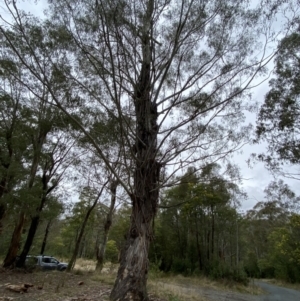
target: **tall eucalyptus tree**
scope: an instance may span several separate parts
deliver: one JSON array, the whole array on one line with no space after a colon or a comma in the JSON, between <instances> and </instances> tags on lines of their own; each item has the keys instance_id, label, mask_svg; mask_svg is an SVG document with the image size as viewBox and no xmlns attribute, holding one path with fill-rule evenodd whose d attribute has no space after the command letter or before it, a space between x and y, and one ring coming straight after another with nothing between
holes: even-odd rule
<instances>
[{"instance_id":1,"label":"tall eucalyptus tree","mask_svg":"<svg viewBox=\"0 0 300 301\"><path fill-rule=\"evenodd\" d=\"M272 37L259 8L251 9L247 1L237 0L187 0L177 1L167 0L119 1L50 0L49 20L39 21L19 11L15 2L5 1L14 22L12 27L9 22L0 26L1 39L10 46L18 61L26 67L31 81L26 82L27 87L35 94L34 81L42 82L50 91L52 103L65 113L90 141L98 155L128 194L132 204L131 224L115 284L111 294L111 300L148 300L146 286L148 270L148 247L153 237L153 223L158 207L159 190L162 186L171 182L173 175L192 163L199 168L206 162L218 160L238 148L249 131L248 127L243 125L243 111L249 103L249 94L256 76L265 71L265 67L272 57L266 50ZM127 174L124 178L115 172L110 153L98 143L91 133L91 124L96 115L81 121L75 113L81 112L92 112L95 105L105 116L111 116L119 125L119 148L123 158L122 163Z\"/></svg>"},{"instance_id":2,"label":"tall eucalyptus tree","mask_svg":"<svg viewBox=\"0 0 300 301\"><path fill-rule=\"evenodd\" d=\"M0 62L0 109L1 113L0 118L0 187L0 234L2 229L2 222L7 210L8 199L12 199L10 193L15 186L19 184L24 176L24 169L21 162L28 143L27 139L22 136L22 119L21 113L23 105L22 102L22 87L19 83L14 81L14 76L10 75L18 73L18 67L12 62L1 57Z\"/></svg>"},{"instance_id":3,"label":"tall eucalyptus tree","mask_svg":"<svg viewBox=\"0 0 300 301\"><path fill-rule=\"evenodd\" d=\"M41 219L41 215L45 207L51 199L51 196L59 186L67 169L74 165L75 159L79 159L70 151L75 144L74 140L61 130L58 125L54 123L56 127L56 133L52 131L51 137L43 147L41 158L39 165L40 173L36 180L37 184L35 185L39 186L38 197L38 201L35 208L31 211L30 218L30 224L27 236L21 253L17 262L17 267L24 267L26 258L29 252L38 227Z\"/></svg>"}]
</instances>

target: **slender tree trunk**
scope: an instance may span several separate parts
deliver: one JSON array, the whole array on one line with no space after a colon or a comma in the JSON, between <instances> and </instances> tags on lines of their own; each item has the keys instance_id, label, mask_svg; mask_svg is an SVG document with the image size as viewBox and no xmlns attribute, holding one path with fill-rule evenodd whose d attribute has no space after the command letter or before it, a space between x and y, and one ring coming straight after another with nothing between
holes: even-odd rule
<instances>
[{"instance_id":1,"label":"slender tree trunk","mask_svg":"<svg viewBox=\"0 0 300 301\"><path fill-rule=\"evenodd\" d=\"M10 177L6 175L6 176L3 177L0 182L0 234L1 236L3 226L2 224L2 220L4 219L6 212L6 208L7 210L6 204L2 201L1 200L4 195L8 193L9 193L10 189L9 190L8 184L13 178L11 175ZM5 169L7 174L10 164L2 164ZM9 151L10 160L11 160L12 152L12 150Z\"/></svg>"},{"instance_id":2,"label":"slender tree trunk","mask_svg":"<svg viewBox=\"0 0 300 301\"><path fill-rule=\"evenodd\" d=\"M118 184L118 182L116 181L112 181L110 188L111 196L111 201L109 211L108 211L104 225L104 234L100 249L98 246L96 255L97 259L96 270L101 272L101 271L103 267L105 256L105 252L108 239L108 235L110 228L112 224L112 217L115 206L116 198L116 192Z\"/></svg>"},{"instance_id":3,"label":"slender tree trunk","mask_svg":"<svg viewBox=\"0 0 300 301\"><path fill-rule=\"evenodd\" d=\"M238 224L238 220L236 217L236 254L237 252L236 257L236 265L238 268L239 264L239 233Z\"/></svg>"},{"instance_id":4,"label":"slender tree trunk","mask_svg":"<svg viewBox=\"0 0 300 301\"><path fill-rule=\"evenodd\" d=\"M214 213L212 208L212 221L211 232L212 230L211 239L211 250L212 260L214 257L214 248L215 240L214 242L215 238L215 218Z\"/></svg>"},{"instance_id":5,"label":"slender tree trunk","mask_svg":"<svg viewBox=\"0 0 300 301\"><path fill-rule=\"evenodd\" d=\"M206 241L207 253L206 251L207 255L207 260L209 264L210 260L210 231L207 232L206 240L208 241Z\"/></svg>"},{"instance_id":6,"label":"slender tree trunk","mask_svg":"<svg viewBox=\"0 0 300 301\"><path fill-rule=\"evenodd\" d=\"M175 215L176 223L177 237L178 243L180 250L181 256L184 256L184 248L183 244L181 240L181 235L180 231L181 227L179 224L179 217L177 213Z\"/></svg>"},{"instance_id":7,"label":"slender tree trunk","mask_svg":"<svg viewBox=\"0 0 300 301\"><path fill-rule=\"evenodd\" d=\"M85 248L86 238L86 234L85 232L81 240L82 242L80 243L80 247L81 247L79 252L79 256L77 257L82 258L86 257L85 256Z\"/></svg>"},{"instance_id":8,"label":"slender tree trunk","mask_svg":"<svg viewBox=\"0 0 300 301\"><path fill-rule=\"evenodd\" d=\"M70 261L66 270L67 271L69 272L70 271L74 268L78 253L82 239L85 229L87 223L90 215L97 204L100 197L102 193L107 182L106 182L101 189L98 195L94 201L93 205L87 211L79 233L77 239L75 243L75 247Z\"/></svg>"},{"instance_id":9,"label":"slender tree trunk","mask_svg":"<svg viewBox=\"0 0 300 301\"><path fill-rule=\"evenodd\" d=\"M7 180L6 177L3 177L0 182L0 200L4 194L6 190L6 184Z\"/></svg>"},{"instance_id":10,"label":"slender tree trunk","mask_svg":"<svg viewBox=\"0 0 300 301\"><path fill-rule=\"evenodd\" d=\"M96 271L101 272L104 264L105 258L106 244L107 246L108 235L104 234L103 240L100 246L101 247L97 246L97 258Z\"/></svg>"},{"instance_id":11,"label":"slender tree trunk","mask_svg":"<svg viewBox=\"0 0 300 301\"><path fill-rule=\"evenodd\" d=\"M111 300L116 301L144 301L149 300L147 294L146 285L149 265L148 260L149 245L153 237L153 224L157 209L159 192L158 188L159 184L160 164L156 161L158 128L157 123L157 109L156 104L151 101L150 93L151 85L151 63L152 59L151 54L151 31L152 17L154 9L154 0L147 1L147 9L145 14L141 31L142 54L143 56L141 70L138 81L135 86L134 99L136 119L136 138L135 145L136 153L134 177L134 189L131 195L132 205L131 223L124 250L122 251L120 264L116 281L110 296Z\"/></svg>"},{"instance_id":12,"label":"slender tree trunk","mask_svg":"<svg viewBox=\"0 0 300 301\"><path fill-rule=\"evenodd\" d=\"M39 224L40 218L40 216L39 215L35 215L31 220L30 228L29 229L25 243L19 259L16 263L16 266L19 268L24 267L26 258L30 250L35 234Z\"/></svg>"},{"instance_id":13,"label":"slender tree trunk","mask_svg":"<svg viewBox=\"0 0 300 301\"><path fill-rule=\"evenodd\" d=\"M78 236L76 240L75 245L72 256L68 264L68 266L66 270L69 272L70 271L74 268L79 250L81 242L88 219L92 210L89 210L93 207L91 207L88 211L85 217L82 225Z\"/></svg>"},{"instance_id":14,"label":"slender tree trunk","mask_svg":"<svg viewBox=\"0 0 300 301\"><path fill-rule=\"evenodd\" d=\"M197 218L197 217L195 213L196 229L196 239L197 249L198 259L199 269L201 272L203 268L202 259L201 248L199 240L199 234Z\"/></svg>"},{"instance_id":15,"label":"slender tree trunk","mask_svg":"<svg viewBox=\"0 0 300 301\"><path fill-rule=\"evenodd\" d=\"M5 205L0 203L0 236L1 234L3 229L2 220L3 220L5 215L6 209Z\"/></svg>"},{"instance_id":16,"label":"slender tree trunk","mask_svg":"<svg viewBox=\"0 0 300 301\"><path fill-rule=\"evenodd\" d=\"M7 268L13 265L17 256L20 246L20 242L23 228L25 221L25 216L24 212L21 212L17 223L14 229L10 245L9 249L3 263L3 267Z\"/></svg>"},{"instance_id":17,"label":"slender tree trunk","mask_svg":"<svg viewBox=\"0 0 300 301\"><path fill-rule=\"evenodd\" d=\"M5 202L2 200L1 200L4 195L9 193L11 189L8 184L12 181L13 177L14 176L6 176L2 178L0 184L0 234L1 236L3 226L2 224L2 220L3 220L6 214L7 207ZM3 167L5 167L7 173L8 167L9 169L10 164L7 164ZM10 156L12 155L11 153Z\"/></svg>"},{"instance_id":18,"label":"slender tree trunk","mask_svg":"<svg viewBox=\"0 0 300 301\"><path fill-rule=\"evenodd\" d=\"M48 236L52 221L51 219L47 224L45 231L45 232L41 248L40 254L42 254L43 256L46 247L47 241Z\"/></svg>"}]
</instances>

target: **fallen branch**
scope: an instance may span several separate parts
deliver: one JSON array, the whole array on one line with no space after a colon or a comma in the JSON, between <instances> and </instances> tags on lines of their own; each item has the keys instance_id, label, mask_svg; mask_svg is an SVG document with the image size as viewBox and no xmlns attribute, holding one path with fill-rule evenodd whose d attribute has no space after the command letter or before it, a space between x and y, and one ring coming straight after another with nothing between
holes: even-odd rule
<instances>
[{"instance_id":1,"label":"fallen branch","mask_svg":"<svg viewBox=\"0 0 300 301\"><path fill-rule=\"evenodd\" d=\"M6 289L7 289L14 292L23 293L27 292L28 287L25 286L25 284L19 285L8 284L10 283L4 285Z\"/></svg>"}]
</instances>

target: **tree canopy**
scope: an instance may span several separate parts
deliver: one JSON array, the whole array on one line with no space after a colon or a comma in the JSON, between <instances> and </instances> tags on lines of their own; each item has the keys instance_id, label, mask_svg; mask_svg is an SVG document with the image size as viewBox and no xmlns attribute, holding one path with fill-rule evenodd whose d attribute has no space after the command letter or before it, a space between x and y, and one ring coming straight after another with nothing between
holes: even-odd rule
<instances>
[{"instance_id":1,"label":"tree canopy","mask_svg":"<svg viewBox=\"0 0 300 301\"><path fill-rule=\"evenodd\" d=\"M269 168L274 170L280 170L281 166L281 162L289 163L298 165L300 161L300 144L299 135L300 125L299 121L300 103L300 35L297 30L281 40L278 49L278 53L276 54L274 75L276 76L269 83L271 89L267 94L264 102L260 109L257 119L257 127L256 132L258 140L265 140L268 144L268 153L259 155L260 159L266 162Z\"/></svg>"}]
</instances>

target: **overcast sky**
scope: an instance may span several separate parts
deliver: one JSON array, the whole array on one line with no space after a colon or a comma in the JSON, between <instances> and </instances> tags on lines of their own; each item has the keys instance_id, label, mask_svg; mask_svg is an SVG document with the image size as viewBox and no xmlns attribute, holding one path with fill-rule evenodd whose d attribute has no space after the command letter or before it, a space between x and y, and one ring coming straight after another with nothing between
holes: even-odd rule
<instances>
[{"instance_id":1,"label":"overcast sky","mask_svg":"<svg viewBox=\"0 0 300 301\"><path fill-rule=\"evenodd\" d=\"M264 201L264 190L274 178L269 171L267 171L263 164L257 162L253 164L251 168L248 165L246 161L250 158L251 153L259 153L264 151L265 147L262 145L245 145L242 150L242 154L236 154L232 160L232 163L237 164L240 168L241 174L243 178L243 187L248 195L248 200L243 202L242 207L245 210L251 209L258 201ZM44 1L38 1L36 4L34 0L28 1L17 1L17 6L28 11L29 9L32 14L41 15L46 6ZM269 91L268 81L257 87L253 92L254 99L262 103L265 95ZM286 184L288 184L293 191L298 195L300 195L299 181L285 178L282 178ZM255 125L256 117L253 115L249 117L247 121ZM4 17L3 10L3 6L1 3L0 6L1 13ZM278 21L277 27L281 23ZM278 180L279 176L275 179ZM27 4L31 3L31 5Z\"/></svg>"},{"instance_id":2,"label":"overcast sky","mask_svg":"<svg viewBox=\"0 0 300 301\"><path fill-rule=\"evenodd\" d=\"M262 144L257 145L245 145L242 149L242 154L236 154L233 159L233 163L237 164L240 168L243 179L243 187L248 195L248 200L242 203L242 208L247 210L252 208L258 201L264 201L264 190L268 185L272 181L282 179L285 183L289 185L292 190L298 195L300 195L299 181L287 178L277 176L275 180L273 175L265 168L263 163L259 162L254 162L249 168L247 161L250 157L252 153L260 153L266 151L266 145ZM261 103L263 102L265 96L269 89L268 82L264 82L261 86L257 87L255 91L253 91L253 98ZM254 115L249 118L249 123L250 121L254 126L256 121L256 116ZM296 165L292 169L297 170ZM290 171L289 166L285 169Z\"/></svg>"}]
</instances>

